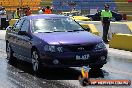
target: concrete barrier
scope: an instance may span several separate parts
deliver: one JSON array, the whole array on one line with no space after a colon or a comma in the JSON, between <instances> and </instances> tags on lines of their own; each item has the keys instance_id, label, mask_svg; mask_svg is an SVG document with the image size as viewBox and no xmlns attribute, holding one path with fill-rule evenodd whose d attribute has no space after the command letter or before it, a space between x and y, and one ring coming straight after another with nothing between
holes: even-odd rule
<instances>
[{"instance_id":1,"label":"concrete barrier","mask_svg":"<svg viewBox=\"0 0 132 88\"><path fill-rule=\"evenodd\" d=\"M109 33L108 35L110 36L109 40L110 38L109 47L112 48L113 48L125 50L132 51L132 22L130 21L126 21L122 22L111 22ZM91 33L93 33L100 36L101 38L102 36L102 34L103 30L102 25L100 21L90 21L88 22L79 22L84 28L88 28L87 27L91 29Z\"/></svg>"},{"instance_id":2,"label":"concrete barrier","mask_svg":"<svg viewBox=\"0 0 132 88\"><path fill-rule=\"evenodd\" d=\"M84 28L90 28L90 32L94 34L99 36L99 32L95 26L94 24L79 24Z\"/></svg>"},{"instance_id":3,"label":"concrete barrier","mask_svg":"<svg viewBox=\"0 0 132 88\"><path fill-rule=\"evenodd\" d=\"M111 22L109 33L109 35L111 35L115 33L129 34L132 34L132 21L124 21L122 22ZM94 24L94 25L96 29L99 33L99 36L102 37L103 35L103 29L102 25L100 21L90 21L86 22L82 21L79 21L80 24Z\"/></svg>"},{"instance_id":4,"label":"concrete barrier","mask_svg":"<svg viewBox=\"0 0 132 88\"><path fill-rule=\"evenodd\" d=\"M127 15L127 20L132 21L132 15Z\"/></svg>"},{"instance_id":5,"label":"concrete barrier","mask_svg":"<svg viewBox=\"0 0 132 88\"><path fill-rule=\"evenodd\" d=\"M126 23L130 31L132 32L132 22L128 22Z\"/></svg>"},{"instance_id":6,"label":"concrete barrier","mask_svg":"<svg viewBox=\"0 0 132 88\"><path fill-rule=\"evenodd\" d=\"M112 48L120 49L125 50L132 51L132 35L130 34L125 34L117 33L119 34L114 34L110 42L109 43L109 47Z\"/></svg>"}]
</instances>

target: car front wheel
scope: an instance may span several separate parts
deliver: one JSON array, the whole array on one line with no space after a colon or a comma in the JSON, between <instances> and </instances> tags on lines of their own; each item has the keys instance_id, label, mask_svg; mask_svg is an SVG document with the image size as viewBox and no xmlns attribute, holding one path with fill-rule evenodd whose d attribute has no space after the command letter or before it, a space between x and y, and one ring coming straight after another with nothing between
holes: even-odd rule
<instances>
[{"instance_id":1,"label":"car front wheel","mask_svg":"<svg viewBox=\"0 0 132 88\"><path fill-rule=\"evenodd\" d=\"M40 68L39 55L37 51L35 49L32 53L32 68L34 73L36 73L40 72Z\"/></svg>"},{"instance_id":2,"label":"car front wheel","mask_svg":"<svg viewBox=\"0 0 132 88\"><path fill-rule=\"evenodd\" d=\"M104 66L102 65L94 65L92 66L88 66L92 69L100 69Z\"/></svg>"}]
</instances>

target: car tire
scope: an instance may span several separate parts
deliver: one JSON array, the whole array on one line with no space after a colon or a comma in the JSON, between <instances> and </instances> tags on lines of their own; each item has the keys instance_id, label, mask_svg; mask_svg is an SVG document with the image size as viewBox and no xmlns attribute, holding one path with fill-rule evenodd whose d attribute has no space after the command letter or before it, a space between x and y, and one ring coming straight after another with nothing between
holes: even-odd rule
<instances>
[{"instance_id":1,"label":"car tire","mask_svg":"<svg viewBox=\"0 0 132 88\"><path fill-rule=\"evenodd\" d=\"M15 57L13 56L13 52L11 48L10 43L8 43L7 42L6 47L7 58L9 61L8 62L12 64L15 63Z\"/></svg>"},{"instance_id":2,"label":"car tire","mask_svg":"<svg viewBox=\"0 0 132 88\"><path fill-rule=\"evenodd\" d=\"M92 69L96 69L94 68L99 69L103 67L103 65L94 65L92 66L88 66Z\"/></svg>"},{"instance_id":3,"label":"car tire","mask_svg":"<svg viewBox=\"0 0 132 88\"><path fill-rule=\"evenodd\" d=\"M41 68L39 58L39 53L35 50L33 50L32 53L32 69L35 74L38 74L40 71L40 66Z\"/></svg>"}]
</instances>

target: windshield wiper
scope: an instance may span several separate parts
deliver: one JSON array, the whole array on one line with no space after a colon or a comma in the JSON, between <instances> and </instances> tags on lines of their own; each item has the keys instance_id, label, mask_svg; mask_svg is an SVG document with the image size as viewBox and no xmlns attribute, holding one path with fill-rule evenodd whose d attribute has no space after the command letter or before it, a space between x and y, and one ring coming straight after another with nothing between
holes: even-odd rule
<instances>
[{"instance_id":1,"label":"windshield wiper","mask_svg":"<svg viewBox=\"0 0 132 88\"><path fill-rule=\"evenodd\" d=\"M85 31L83 30L69 30L66 32L72 32L81 31Z\"/></svg>"},{"instance_id":2,"label":"windshield wiper","mask_svg":"<svg viewBox=\"0 0 132 88\"><path fill-rule=\"evenodd\" d=\"M53 31L48 31L50 32L36 32L39 33L53 33Z\"/></svg>"},{"instance_id":3,"label":"windshield wiper","mask_svg":"<svg viewBox=\"0 0 132 88\"><path fill-rule=\"evenodd\" d=\"M67 32L65 31L52 31L55 32Z\"/></svg>"},{"instance_id":4,"label":"windshield wiper","mask_svg":"<svg viewBox=\"0 0 132 88\"><path fill-rule=\"evenodd\" d=\"M37 32L40 33L48 33L59 32L67 32L65 31L48 31L46 32Z\"/></svg>"}]
</instances>

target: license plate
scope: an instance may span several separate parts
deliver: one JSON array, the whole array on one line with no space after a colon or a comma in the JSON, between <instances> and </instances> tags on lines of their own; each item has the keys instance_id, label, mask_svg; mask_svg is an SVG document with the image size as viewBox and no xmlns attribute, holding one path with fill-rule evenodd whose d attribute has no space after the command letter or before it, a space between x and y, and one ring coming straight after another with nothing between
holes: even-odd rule
<instances>
[{"instance_id":1,"label":"license plate","mask_svg":"<svg viewBox=\"0 0 132 88\"><path fill-rule=\"evenodd\" d=\"M86 55L76 55L76 60L85 60L89 59L89 54L84 54Z\"/></svg>"}]
</instances>

